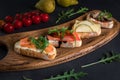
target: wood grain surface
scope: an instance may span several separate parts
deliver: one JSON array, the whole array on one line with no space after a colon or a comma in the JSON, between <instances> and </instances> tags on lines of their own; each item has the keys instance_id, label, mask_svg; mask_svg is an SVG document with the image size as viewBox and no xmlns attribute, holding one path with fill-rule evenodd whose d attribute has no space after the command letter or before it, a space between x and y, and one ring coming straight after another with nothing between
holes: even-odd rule
<instances>
[{"instance_id":1,"label":"wood grain surface","mask_svg":"<svg viewBox=\"0 0 120 80\"><path fill-rule=\"evenodd\" d=\"M57 56L54 60L50 61L47 61L40 59L33 58L20 55L14 52L14 46L15 42L16 42L22 38L26 37L33 36L45 35L47 33L48 29L51 29L57 27L55 26L49 28L46 28L38 30L25 32L12 34L7 35L3 36L0 36L0 45L5 45L7 47L8 51L7 55L1 60L0 61L0 71L15 71L28 70L35 69L44 68L56 65L70 61L83 56L91 52L104 45L110 41L119 33L120 25L118 21L114 19L113 19L115 23L113 28L111 29L102 29L102 34L100 36L88 39L84 39L83 42L82 46L78 48L57 48ZM75 20L83 20L87 17L86 16L89 12L73 20L60 25L56 25L60 28L64 26L72 26L74 24ZM96 11L95 9L94 11Z\"/></svg>"}]
</instances>

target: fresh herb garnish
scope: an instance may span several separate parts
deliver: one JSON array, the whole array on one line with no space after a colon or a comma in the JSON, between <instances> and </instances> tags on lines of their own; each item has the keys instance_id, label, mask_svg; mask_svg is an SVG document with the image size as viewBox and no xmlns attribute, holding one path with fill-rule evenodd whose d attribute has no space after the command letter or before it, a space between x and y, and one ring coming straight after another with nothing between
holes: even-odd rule
<instances>
[{"instance_id":1,"label":"fresh herb garnish","mask_svg":"<svg viewBox=\"0 0 120 80\"><path fill-rule=\"evenodd\" d=\"M68 29L68 27L63 27L60 29L57 28L51 29L48 31L48 34L57 33L57 35L61 36L59 35L63 34L64 36L64 34Z\"/></svg>"},{"instance_id":2,"label":"fresh herb garnish","mask_svg":"<svg viewBox=\"0 0 120 80\"><path fill-rule=\"evenodd\" d=\"M57 24L60 20L67 18L65 17L69 17L67 16L70 15L72 12L73 14L74 9L69 9L71 10L67 10L66 12L62 11L59 15L58 13L58 19L56 21Z\"/></svg>"},{"instance_id":3,"label":"fresh herb garnish","mask_svg":"<svg viewBox=\"0 0 120 80\"><path fill-rule=\"evenodd\" d=\"M55 29L49 29L48 34L57 33L60 37L60 32L58 28L53 28Z\"/></svg>"},{"instance_id":4,"label":"fresh herb garnish","mask_svg":"<svg viewBox=\"0 0 120 80\"><path fill-rule=\"evenodd\" d=\"M43 79L46 80L71 80L69 79L74 78L74 80L79 80L79 78L81 78L87 75L87 73L81 72L75 73L73 68L70 72L64 72L64 74L62 75L58 75L54 77L52 75L52 77L48 79Z\"/></svg>"},{"instance_id":5,"label":"fresh herb garnish","mask_svg":"<svg viewBox=\"0 0 120 80\"><path fill-rule=\"evenodd\" d=\"M86 13L84 12L88 11L88 8L84 7L82 8L81 8L77 11L68 15L68 17L70 17L77 14Z\"/></svg>"},{"instance_id":6,"label":"fresh herb garnish","mask_svg":"<svg viewBox=\"0 0 120 80\"><path fill-rule=\"evenodd\" d=\"M84 12L88 11L88 8L84 8L86 7L82 8L81 8L75 12L74 13L74 9L66 10L68 11L63 11L59 14L58 15L58 19L56 21L57 24L60 20L65 19L77 14L86 13Z\"/></svg>"},{"instance_id":7,"label":"fresh herb garnish","mask_svg":"<svg viewBox=\"0 0 120 80\"><path fill-rule=\"evenodd\" d=\"M85 65L81 66L83 68L87 67L100 63L106 63L104 64L109 63L110 63L114 61L120 61L120 54L114 53L115 52L110 52L108 53L107 53L98 61Z\"/></svg>"},{"instance_id":8,"label":"fresh herb garnish","mask_svg":"<svg viewBox=\"0 0 120 80\"><path fill-rule=\"evenodd\" d=\"M73 32L73 30L69 30L68 27L63 27L60 29L56 28L54 29L50 29L48 32L48 34L52 34L57 33L58 36L62 39L64 37L67 32L69 32L71 35Z\"/></svg>"},{"instance_id":9,"label":"fresh herb garnish","mask_svg":"<svg viewBox=\"0 0 120 80\"><path fill-rule=\"evenodd\" d=\"M29 38L32 43L35 44L36 48L41 49L42 49L42 51L47 47L49 43L47 39L45 38L47 37L40 36L36 39L33 37L31 37Z\"/></svg>"},{"instance_id":10,"label":"fresh herb garnish","mask_svg":"<svg viewBox=\"0 0 120 80\"><path fill-rule=\"evenodd\" d=\"M63 38L65 34L68 29L69 28L65 27L67 28L63 27L60 29L61 34L61 38Z\"/></svg>"},{"instance_id":11,"label":"fresh herb garnish","mask_svg":"<svg viewBox=\"0 0 120 80\"><path fill-rule=\"evenodd\" d=\"M106 11L105 9L104 11L100 12L98 16L98 20L103 21L106 19L109 20L112 16L112 14L111 13Z\"/></svg>"}]
</instances>

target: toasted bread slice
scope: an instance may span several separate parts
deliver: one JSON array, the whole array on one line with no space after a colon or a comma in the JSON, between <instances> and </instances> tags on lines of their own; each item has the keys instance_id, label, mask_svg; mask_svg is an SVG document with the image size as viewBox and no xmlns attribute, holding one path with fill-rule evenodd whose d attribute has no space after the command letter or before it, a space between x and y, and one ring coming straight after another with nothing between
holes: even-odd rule
<instances>
[{"instance_id":1,"label":"toasted bread slice","mask_svg":"<svg viewBox=\"0 0 120 80\"><path fill-rule=\"evenodd\" d=\"M67 48L80 47L82 45L82 41L79 36L78 33L74 32L73 33L69 33L65 34L62 38L57 38L53 36L49 35L47 35L47 40L48 38L49 43L56 47L63 47Z\"/></svg>"},{"instance_id":2,"label":"toasted bread slice","mask_svg":"<svg viewBox=\"0 0 120 80\"><path fill-rule=\"evenodd\" d=\"M82 40L77 41L79 40L75 41L65 42L63 41L60 46L62 47L69 48L80 47L82 44Z\"/></svg>"},{"instance_id":3,"label":"toasted bread slice","mask_svg":"<svg viewBox=\"0 0 120 80\"><path fill-rule=\"evenodd\" d=\"M93 22L87 20L81 21L76 20L75 24L73 26L73 30L77 32L78 33L80 38L89 38L93 37L98 36L101 34L101 29L100 24L97 24Z\"/></svg>"},{"instance_id":4,"label":"toasted bread slice","mask_svg":"<svg viewBox=\"0 0 120 80\"><path fill-rule=\"evenodd\" d=\"M102 11L95 11L97 12L92 12L87 15L87 20L93 21L94 22L100 24L102 28L113 28L114 22L111 18L110 20L105 19L108 21L103 21L97 20L98 17L101 12ZM103 15L103 17L104 17L104 16Z\"/></svg>"},{"instance_id":5,"label":"toasted bread slice","mask_svg":"<svg viewBox=\"0 0 120 80\"><path fill-rule=\"evenodd\" d=\"M56 48L54 46L50 45L52 47L52 51L49 52L44 50L45 51L43 51L39 49L34 49L26 47L24 47L20 46L20 41L19 41L15 43L14 48L15 52L20 54L23 55L36 58L40 58L46 60L51 60L55 59L55 58L57 54ZM47 47L46 46L46 48L47 48Z\"/></svg>"}]
</instances>

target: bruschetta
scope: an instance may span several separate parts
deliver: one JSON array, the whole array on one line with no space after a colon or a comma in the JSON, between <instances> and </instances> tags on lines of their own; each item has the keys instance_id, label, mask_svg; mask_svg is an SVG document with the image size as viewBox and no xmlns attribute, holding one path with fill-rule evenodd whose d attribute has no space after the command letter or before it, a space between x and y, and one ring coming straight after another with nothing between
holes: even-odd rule
<instances>
[{"instance_id":1,"label":"bruschetta","mask_svg":"<svg viewBox=\"0 0 120 80\"><path fill-rule=\"evenodd\" d=\"M96 11L89 13L87 16L87 20L94 21L92 22L99 23L100 24L102 28L112 28L114 24L114 20L113 22L111 13L104 11Z\"/></svg>"},{"instance_id":2,"label":"bruschetta","mask_svg":"<svg viewBox=\"0 0 120 80\"><path fill-rule=\"evenodd\" d=\"M82 41L78 35L79 34L71 30L67 30L69 29L64 27L60 29L53 29L48 31L47 40L48 38L49 43L55 46L56 47L62 47L69 48L80 47L82 45Z\"/></svg>"},{"instance_id":3,"label":"bruschetta","mask_svg":"<svg viewBox=\"0 0 120 80\"><path fill-rule=\"evenodd\" d=\"M15 43L14 48L15 52L20 54L23 55L32 57L36 58L40 58L46 60L51 60L55 59L56 55L57 55L56 48L48 42L46 38L41 36L39 37L37 37L33 38L35 37L24 38L19 41Z\"/></svg>"},{"instance_id":4,"label":"bruschetta","mask_svg":"<svg viewBox=\"0 0 120 80\"><path fill-rule=\"evenodd\" d=\"M72 29L76 32L78 33L79 37L84 38L89 38L99 36L101 33L101 29L100 24L97 24L91 21L85 20L82 21L76 20L74 26L73 24L73 28Z\"/></svg>"}]
</instances>

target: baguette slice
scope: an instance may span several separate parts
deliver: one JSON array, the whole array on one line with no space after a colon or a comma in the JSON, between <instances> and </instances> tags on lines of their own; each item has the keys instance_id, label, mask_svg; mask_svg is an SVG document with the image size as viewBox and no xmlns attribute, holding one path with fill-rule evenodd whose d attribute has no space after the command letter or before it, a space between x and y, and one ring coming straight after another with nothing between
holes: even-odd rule
<instances>
[{"instance_id":1,"label":"baguette slice","mask_svg":"<svg viewBox=\"0 0 120 80\"><path fill-rule=\"evenodd\" d=\"M56 47L59 47L60 43L60 38L57 38L50 35L46 35L47 38L49 43Z\"/></svg>"},{"instance_id":2,"label":"baguette slice","mask_svg":"<svg viewBox=\"0 0 120 80\"><path fill-rule=\"evenodd\" d=\"M72 35L65 35L62 39L61 45L59 46L63 47L70 48L78 47L82 46L82 41L78 34L79 33L73 32Z\"/></svg>"},{"instance_id":3,"label":"baguette slice","mask_svg":"<svg viewBox=\"0 0 120 80\"><path fill-rule=\"evenodd\" d=\"M69 48L80 47L82 44L82 40L76 40L78 41L73 41L67 42L69 41L65 42L63 41L60 46L65 48Z\"/></svg>"},{"instance_id":4,"label":"baguette slice","mask_svg":"<svg viewBox=\"0 0 120 80\"><path fill-rule=\"evenodd\" d=\"M46 46L46 49L42 52L42 50L38 49L34 49L26 47L24 47L20 46L20 41L19 41L15 43L14 48L15 52L17 52L19 54L31 57L44 59L45 60L51 60L55 59L55 58L57 54L56 48L54 46L50 45L52 47L52 51L48 51L46 50L47 48Z\"/></svg>"},{"instance_id":5,"label":"baguette slice","mask_svg":"<svg viewBox=\"0 0 120 80\"><path fill-rule=\"evenodd\" d=\"M96 19L100 13L100 11L95 11L97 12L92 12L87 15L87 20L93 21L94 22L100 24L102 28L113 28L114 22L113 20L103 21L98 20Z\"/></svg>"},{"instance_id":6,"label":"baguette slice","mask_svg":"<svg viewBox=\"0 0 120 80\"><path fill-rule=\"evenodd\" d=\"M61 38L57 38L50 35L47 35L47 40L48 38L49 43L56 47L62 47L69 48L80 47L82 45L82 41L79 36L78 33L74 32L72 34L68 34L64 35L64 37L60 39Z\"/></svg>"},{"instance_id":7,"label":"baguette slice","mask_svg":"<svg viewBox=\"0 0 120 80\"><path fill-rule=\"evenodd\" d=\"M84 38L89 38L93 37L98 36L101 34L101 29L100 24L97 24L91 21L86 20L82 21L80 21L76 20L74 25L73 26L73 30L77 32L79 35L79 37Z\"/></svg>"}]
</instances>

